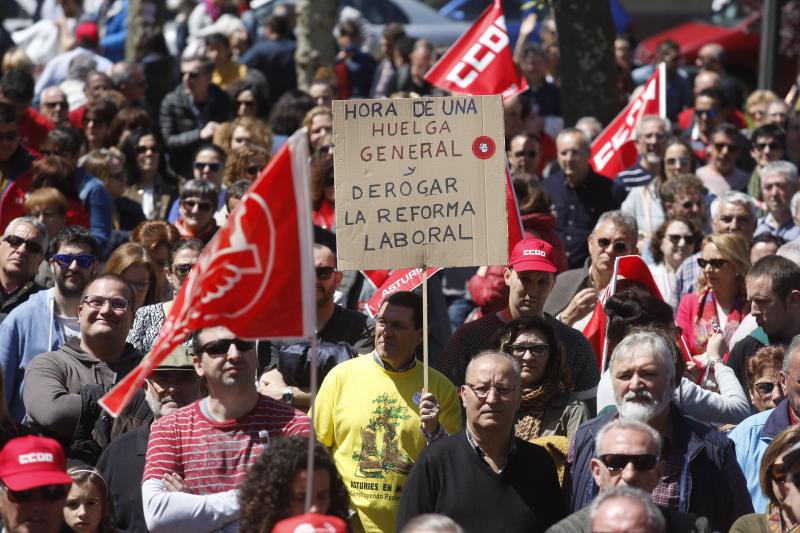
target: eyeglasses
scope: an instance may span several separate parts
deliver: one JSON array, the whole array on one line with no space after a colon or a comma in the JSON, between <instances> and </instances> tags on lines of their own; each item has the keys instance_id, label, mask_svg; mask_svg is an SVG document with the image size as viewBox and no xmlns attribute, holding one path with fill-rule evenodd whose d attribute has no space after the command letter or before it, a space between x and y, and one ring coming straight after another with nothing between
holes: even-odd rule
<instances>
[{"instance_id":1,"label":"eyeglasses","mask_svg":"<svg viewBox=\"0 0 800 533\"><path fill-rule=\"evenodd\" d=\"M315 270L317 278L321 280L327 280L331 278L335 271L335 267L316 267Z\"/></svg>"},{"instance_id":2,"label":"eyeglasses","mask_svg":"<svg viewBox=\"0 0 800 533\"><path fill-rule=\"evenodd\" d=\"M520 150L522 151L517 151L513 152L513 155L518 158L526 156L530 158L533 158L537 156L537 151L533 150Z\"/></svg>"},{"instance_id":3,"label":"eyeglasses","mask_svg":"<svg viewBox=\"0 0 800 533\"><path fill-rule=\"evenodd\" d=\"M493 389L498 397L505 398L509 398L518 387L509 387L502 385L493 385L489 386L485 385L473 385L465 382L465 386L471 390L479 400L486 400Z\"/></svg>"},{"instance_id":4,"label":"eyeglasses","mask_svg":"<svg viewBox=\"0 0 800 533\"><path fill-rule=\"evenodd\" d=\"M698 207L702 207L704 204L703 200L699 200L693 201L690 200L686 201L681 204L684 209L690 209L694 206Z\"/></svg>"},{"instance_id":5,"label":"eyeglasses","mask_svg":"<svg viewBox=\"0 0 800 533\"><path fill-rule=\"evenodd\" d=\"M173 274L180 277L184 277L188 276L192 269L194 265L189 263L185 263L183 264L176 264L172 265L171 270Z\"/></svg>"},{"instance_id":6,"label":"eyeglasses","mask_svg":"<svg viewBox=\"0 0 800 533\"><path fill-rule=\"evenodd\" d=\"M27 250L34 254L42 254L44 250L42 245L35 241L31 240L27 240L15 235L7 235L3 240L10 245L13 249L17 249L24 244L25 244Z\"/></svg>"},{"instance_id":7,"label":"eyeglasses","mask_svg":"<svg viewBox=\"0 0 800 533\"><path fill-rule=\"evenodd\" d=\"M194 169L199 171L203 171L207 168L214 172L219 171L223 166L219 163L208 163L196 161L194 163Z\"/></svg>"},{"instance_id":8,"label":"eyeglasses","mask_svg":"<svg viewBox=\"0 0 800 533\"><path fill-rule=\"evenodd\" d=\"M48 501L59 501L67 496L68 485L49 485L21 491L14 491L3 484L3 488L11 501L15 503L25 503L37 496Z\"/></svg>"},{"instance_id":9,"label":"eyeglasses","mask_svg":"<svg viewBox=\"0 0 800 533\"><path fill-rule=\"evenodd\" d=\"M722 268L722 266L728 262L728 260L721 258L714 258L706 260L702 258L698 258L697 261L698 266L702 269L706 269L706 266L711 266L715 270Z\"/></svg>"},{"instance_id":10,"label":"eyeglasses","mask_svg":"<svg viewBox=\"0 0 800 533\"><path fill-rule=\"evenodd\" d=\"M667 237L673 245L678 245L682 240L688 245L692 245L695 241L694 235L688 234L690 235L670 234Z\"/></svg>"},{"instance_id":11,"label":"eyeglasses","mask_svg":"<svg viewBox=\"0 0 800 533\"><path fill-rule=\"evenodd\" d=\"M54 102L43 102L43 106L49 109L61 108L65 108L68 107L68 103L65 101L56 101Z\"/></svg>"},{"instance_id":12,"label":"eyeglasses","mask_svg":"<svg viewBox=\"0 0 800 533\"><path fill-rule=\"evenodd\" d=\"M765 382L760 383L753 384L759 393L766 395L771 394L776 386L776 383Z\"/></svg>"},{"instance_id":13,"label":"eyeglasses","mask_svg":"<svg viewBox=\"0 0 800 533\"><path fill-rule=\"evenodd\" d=\"M239 352L243 352L253 350L255 346L255 342L242 340L242 339L235 338L233 339L220 339L213 341L211 341L202 346L201 351L210 355L220 355L228 353L231 345L235 345Z\"/></svg>"},{"instance_id":14,"label":"eyeglasses","mask_svg":"<svg viewBox=\"0 0 800 533\"><path fill-rule=\"evenodd\" d=\"M769 468L769 473L772 480L779 484L784 484L787 480L788 473L786 469L785 464L781 463L773 463Z\"/></svg>"},{"instance_id":15,"label":"eyeglasses","mask_svg":"<svg viewBox=\"0 0 800 533\"><path fill-rule=\"evenodd\" d=\"M140 145L135 147L135 151L139 154L144 154L148 152L157 152L157 148L155 145L143 146Z\"/></svg>"},{"instance_id":16,"label":"eyeglasses","mask_svg":"<svg viewBox=\"0 0 800 533\"><path fill-rule=\"evenodd\" d=\"M18 137L18 131L13 131L5 133L0 133L0 141L12 141L17 139ZM43 153L44 155L44 152L40 152Z\"/></svg>"},{"instance_id":17,"label":"eyeglasses","mask_svg":"<svg viewBox=\"0 0 800 533\"><path fill-rule=\"evenodd\" d=\"M96 260L95 256L91 254L80 254L76 255L70 254L55 254L52 259L63 268L68 268L73 262L77 262L78 268L88 268L94 264Z\"/></svg>"},{"instance_id":18,"label":"eyeglasses","mask_svg":"<svg viewBox=\"0 0 800 533\"><path fill-rule=\"evenodd\" d=\"M716 117L717 113L717 111L712 109L706 110L701 110L695 109L695 115L698 116L704 116L710 119L712 119Z\"/></svg>"},{"instance_id":19,"label":"eyeglasses","mask_svg":"<svg viewBox=\"0 0 800 533\"><path fill-rule=\"evenodd\" d=\"M245 172L249 175L254 176L258 174L261 169L261 167L257 166L246 167Z\"/></svg>"},{"instance_id":20,"label":"eyeglasses","mask_svg":"<svg viewBox=\"0 0 800 533\"><path fill-rule=\"evenodd\" d=\"M206 202L190 200L183 200L182 205L185 209L189 211L193 211L196 206L199 211L210 212L213 208L212 202Z\"/></svg>"},{"instance_id":21,"label":"eyeglasses","mask_svg":"<svg viewBox=\"0 0 800 533\"><path fill-rule=\"evenodd\" d=\"M754 148L758 151L763 151L768 148L772 151L782 150L784 146L780 143L776 142L772 142L768 143L753 143Z\"/></svg>"},{"instance_id":22,"label":"eyeglasses","mask_svg":"<svg viewBox=\"0 0 800 533\"><path fill-rule=\"evenodd\" d=\"M657 455L647 454L632 455L624 454L606 454L599 456L599 459L611 473L621 473L629 464L633 465L634 469L640 472L652 470L656 466L658 459Z\"/></svg>"},{"instance_id":23,"label":"eyeglasses","mask_svg":"<svg viewBox=\"0 0 800 533\"><path fill-rule=\"evenodd\" d=\"M738 146L737 144L727 143L713 143L714 148L718 151L721 151L726 148L730 151L736 151L738 150Z\"/></svg>"},{"instance_id":24,"label":"eyeglasses","mask_svg":"<svg viewBox=\"0 0 800 533\"><path fill-rule=\"evenodd\" d=\"M614 241L613 244L613 251L616 253L625 253L628 249L628 245L623 241ZM603 238L597 238L596 241L598 247L604 250L608 248L612 243L611 239Z\"/></svg>"},{"instance_id":25,"label":"eyeglasses","mask_svg":"<svg viewBox=\"0 0 800 533\"><path fill-rule=\"evenodd\" d=\"M83 298L82 302L94 309L98 310L103 308L107 301L112 311L124 311L128 309L129 303L125 298L117 297L106 297L98 295L89 295Z\"/></svg>"},{"instance_id":26,"label":"eyeglasses","mask_svg":"<svg viewBox=\"0 0 800 533\"><path fill-rule=\"evenodd\" d=\"M675 158L666 158L664 161L666 165L681 166L688 166L690 162L688 158L682 157L677 157Z\"/></svg>"},{"instance_id":27,"label":"eyeglasses","mask_svg":"<svg viewBox=\"0 0 800 533\"><path fill-rule=\"evenodd\" d=\"M546 343L534 343L532 344L512 344L507 347L511 350L512 355L519 358L523 358L528 351L533 355L539 357L544 357L549 355L549 345Z\"/></svg>"}]
</instances>

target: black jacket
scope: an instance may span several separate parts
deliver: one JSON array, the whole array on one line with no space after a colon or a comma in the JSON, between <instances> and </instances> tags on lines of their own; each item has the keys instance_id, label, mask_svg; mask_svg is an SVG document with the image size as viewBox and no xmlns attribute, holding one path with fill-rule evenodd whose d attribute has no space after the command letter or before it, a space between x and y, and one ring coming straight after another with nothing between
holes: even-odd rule
<instances>
[{"instance_id":1,"label":"black jacket","mask_svg":"<svg viewBox=\"0 0 800 533\"><path fill-rule=\"evenodd\" d=\"M135 532L148 532L143 513L141 482L145 465L145 459L150 431L150 423L120 436L109 444L100 456L97 467L106 481L114 501L115 509L115 530L119 533L128 531Z\"/></svg>"}]
</instances>

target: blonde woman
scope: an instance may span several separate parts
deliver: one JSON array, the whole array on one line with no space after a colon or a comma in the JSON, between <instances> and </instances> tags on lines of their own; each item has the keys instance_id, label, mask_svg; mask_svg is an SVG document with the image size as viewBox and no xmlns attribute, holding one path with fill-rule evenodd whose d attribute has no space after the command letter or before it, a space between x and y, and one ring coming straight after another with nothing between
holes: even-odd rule
<instances>
[{"instance_id":1,"label":"blonde woman","mask_svg":"<svg viewBox=\"0 0 800 533\"><path fill-rule=\"evenodd\" d=\"M708 340L715 332L721 332L728 346L743 317L750 311L747 305L744 279L750 267L748 242L738 233L726 233L706 235L701 245L701 256L696 260L703 273L698 282L697 291L686 295L681 299L676 315L676 324L682 328L684 339L692 354L705 353Z\"/></svg>"}]
</instances>

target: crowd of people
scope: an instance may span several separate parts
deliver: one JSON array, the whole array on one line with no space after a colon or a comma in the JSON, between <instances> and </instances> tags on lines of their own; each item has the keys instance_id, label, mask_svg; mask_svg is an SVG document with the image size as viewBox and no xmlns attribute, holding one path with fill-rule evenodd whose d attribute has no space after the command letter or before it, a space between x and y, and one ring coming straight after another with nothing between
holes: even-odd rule
<instances>
[{"instance_id":1,"label":"crowd of people","mask_svg":"<svg viewBox=\"0 0 800 533\"><path fill-rule=\"evenodd\" d=\"M510 249L506 264L443 269L428 281L428 338L419 290L393 292L371 318L365 306L377 288L364 272L338 271L332 99L446 96L423 77L443 51L390 23L376 37L357 10L343 9L334 31L339 55L305 87L297 86L294 8L281 2L263 21L244 1L167 2L177 25L177 45L168 47L162 29L146 25L126 54L128 0L43 2L38 22L0 41L0 312L0 511L4 531L57 532L295 531L446 532L792 532L800 528L800 164L800 107L768 90L747 91L726 69L723 47L703 46L694 65L684 64L677 42L661 42L653 65L634 65L626 36L615 39L620 94L634 96L659 61L667 64L667 116L645 115L635 127L636 163L612 179L596 174L590 164L590 144L605 126L592 116L564 124L556 23L526 18L513 54L530 88L504 104L505 148L525 236ZM316 342L244 340L222 325L196 331L153 370L121 415L112 419L97 402L150 352L182 286L208 244L288 137L299 131L307 144L314 232ZM652 275L653 286L613 277L616 259L638 254ZM605 350L597 351L583 333L601 312L605 319ZM430 369L421 363L422 343L428 344Z\"/></svg>"}]
</instances>

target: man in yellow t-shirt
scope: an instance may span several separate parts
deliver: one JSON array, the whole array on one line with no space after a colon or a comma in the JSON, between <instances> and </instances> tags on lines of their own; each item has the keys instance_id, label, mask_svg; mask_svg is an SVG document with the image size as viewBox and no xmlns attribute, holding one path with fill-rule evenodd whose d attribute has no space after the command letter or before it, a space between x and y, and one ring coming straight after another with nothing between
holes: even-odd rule
<instances>
[{"instance_id":1,"label":"man in yellow t-shirt","mask_svg":"<svg viewBox=\"0 0 800 533\"><path fill-rule=\"evenodd\" d=\"M316 398L313 414L318 440L331 449L338 470L350 494L351 502L359 517L353 520L352 531L394 531L402 488L415 460L425 445L461 430L461 414L456 390L450 381L437 371L429 369L429 390L423 394L423 368L415 359L415 349L422 341L422 303L420 297L410 292L399 292L391 295L384 301L376 317L375 338L375 351L337 365L326 377Z\"/></svg>"}]
</instances>

